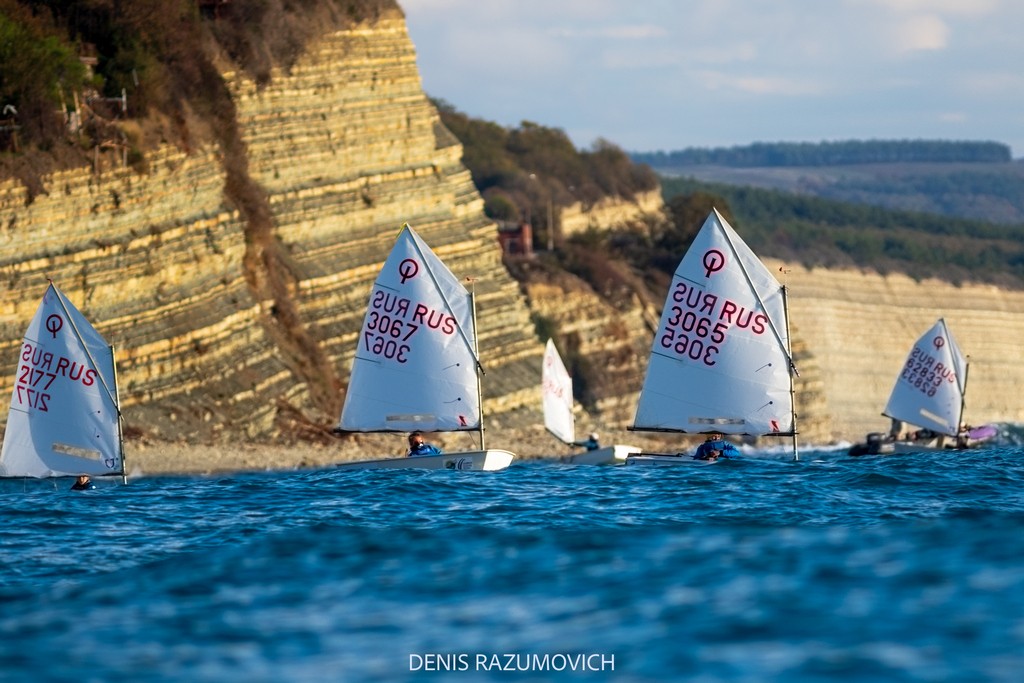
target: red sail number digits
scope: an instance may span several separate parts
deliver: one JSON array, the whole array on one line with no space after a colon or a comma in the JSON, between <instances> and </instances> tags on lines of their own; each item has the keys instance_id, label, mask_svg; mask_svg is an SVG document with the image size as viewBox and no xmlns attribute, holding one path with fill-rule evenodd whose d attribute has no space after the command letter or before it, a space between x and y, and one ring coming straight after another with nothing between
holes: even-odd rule
<instances>
[{"instance_id":1,"label":"red sail number digits","mask_svg":"<svg viewBox=\"0 0 1024 683\"><path fill-rule=\"evenodd\" d=\"M51 396L48 392L51 386L58 377L82 384L87 387L94 386L96 379L96 370L62 356L57 356L25 342L22 350L15 389L15 397L19 404L27 408L47 412Z\"/></svg>"},{"instance_id":2,"label":"red sail number digits","mask_svg":"<svg viewBox=\"0 0 1024 683\"><path fill-rule=\"evenodd\" d=\"M677 282L673 291L672 300L677 303L671 307L671 314L659 339L663 348L673 351L678 355L712 366L716 365L716 357L727 338L726 334L731 327L750 330L755 335L763 334L767 330L768 317L763 313L756 313L727 299L721 300L719 296L688 285L684 282Z\"/></svg>"},{"instance_id":3,"label":"red sail number digits","mask_svg":"<svg viewBox=\"0 0 1024 683\"><path fill-rule=\"evenodd\" d=\"M411 348L408 342L420 330L424 328L435 330L446 335L453 335L456 330L456 319L451 315L433 309L422 303L414 304L409 298L402 298L382 289L374 293L367 316L363 334L366 351L400 363L408 362Z\"/></svg>"}]
</instances>

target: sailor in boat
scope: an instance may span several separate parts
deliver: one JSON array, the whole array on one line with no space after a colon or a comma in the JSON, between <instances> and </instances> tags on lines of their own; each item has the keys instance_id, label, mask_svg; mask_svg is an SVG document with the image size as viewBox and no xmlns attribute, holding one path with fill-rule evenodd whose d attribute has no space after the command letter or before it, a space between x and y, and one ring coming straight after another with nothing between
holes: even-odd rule
<instances>
[{"instance_id":1,"label":"sailor in boat","mask_svg":"<svg viewBox=\"0 0 1024 683\"><path fill-rule=\"evenodd\" d=\"M922 428L911 433L910 440L915 443L942 448L945 446L945 435L936 432L927 428Z\"/></svg>"},{"instance_id":2,"label":"sailor in boat","mask_svg":"<svg viewBox=\"0 0 1024 683\"><path fill-rule=\"evenodd\" d=\"M408 436L409 449L406 455L410 457L421 456L438 455L443 452L434 445L426 443L422 434L420 431L414 431Z\"/></svg>"},{"instance_id":3,"label":"sailor in boat","mask_svg":"<svg viewBox=\"0 0 1024 683\"><path fill-rule=\"evenodd\" d=\"M600 449L599 436L596 432L591 432L586 440L574 441L572 445L584 447L588 451L592 451Z\"/></svg>"},{"instance_id":4,"label":"sailor in boat","mask_svg":"<svg viewBox=\"0 0 1024 683\"><path fill-rule=\"evenodd\" d=\"M724 440L723 434L719 432L712 432L707 435L705 442L700 445L692 457L697 460L716 460L720 458L737 458L741 456L739 449L733 444Z\"/></svg>"},{"instance_id":5,"label":"sailor in boat","mask_svg":"<svg viewBox=\"0 0 1024 683\"><path fill-rule=\"evenodd\" d=\"M956 438L956 448L961 449L965 449L970 447L970 434L972 427L965 423L961 423Z\"/></svg>"},{"instance_id":6,"label":"sailor in boat","mask_svg":"<svg viewBox=\"0 0 1024 683\"><path fill-rule=\"evenodd\" d=\"M87 475L79 475L70 489L76 491L92 489L96 487L92 483L90 477Z\"/></svg>"},{"instance_id":7,"label":"sailor in boat","mask_svg":"<svg viewBox=\"0 0 1024 683\"><path fill-rule=\"evenodd\" d=\"M903 421L896 418L891 418L891 423L889 437L889 441L894 441L899 440L903 429Z\"/></svg>"}]
</instances>

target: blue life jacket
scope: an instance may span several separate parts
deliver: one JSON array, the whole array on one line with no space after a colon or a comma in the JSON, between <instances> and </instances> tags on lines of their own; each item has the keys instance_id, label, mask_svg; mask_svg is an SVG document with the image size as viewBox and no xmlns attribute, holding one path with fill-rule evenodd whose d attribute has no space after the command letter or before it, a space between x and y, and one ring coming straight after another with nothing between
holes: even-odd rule
<instances>
[{"instance_id":1,"label":"blue life jacket","mask_svg":"<svg viewBox=\"0 0 1024 683\"><path fill-rule=\"evenodd\" d=\"M409 457L435 455L443 453L440 449L430 444L424 443L419 445L414 449L410 449L408 455Z\"/></svg>"},{"instance_id":2,"label":"blue life jacket","mask_svg":"<svg viewBox=\"0 0 1024 683\"><path fill-rule=\"evenodd\" d=\"M733 444L723 439L718 440L706 441L698 447L692 459L706 459L712 450L718 450L720 453L719 457L726 458L733 458L742 457L739 449Z\"/></svg>"}]
</instances>

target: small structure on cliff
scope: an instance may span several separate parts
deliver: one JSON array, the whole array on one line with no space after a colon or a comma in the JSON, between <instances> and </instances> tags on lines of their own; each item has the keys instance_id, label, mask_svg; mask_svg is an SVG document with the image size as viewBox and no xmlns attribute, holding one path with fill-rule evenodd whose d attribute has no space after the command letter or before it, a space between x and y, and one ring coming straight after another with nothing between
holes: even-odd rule
<instances>
[{"instance_id":1,"label":"small structure on cliff","mask_svg":"<svg viewBox=\"0 0 1024 683\"><path fill-rule=\"evenodd\" d=\"M498 233L498 239L503 253L508 255L533 256L533 233L531 224L524 221L516 222L499 224Z\"/></svg>"}]
</instances>

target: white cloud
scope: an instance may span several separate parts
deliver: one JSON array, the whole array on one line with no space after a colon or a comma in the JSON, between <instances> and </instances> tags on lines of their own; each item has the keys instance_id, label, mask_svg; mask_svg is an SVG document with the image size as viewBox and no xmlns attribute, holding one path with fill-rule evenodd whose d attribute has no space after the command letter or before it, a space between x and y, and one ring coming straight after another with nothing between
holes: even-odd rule
<instances>
[{"instance_id":1,"label":"white cloud","mask_svg":"<svg viewBox=\"0 0 1024 683\"><path fill-rule=\"evenodd\" d=\"M695 74L698 81L703 87L710 91L730 91L759 95L773 95L796 96L820 94L828 90L828 86L810 80L777 76L765 76L735 75L717 71L702 71Z\"/></svg>"},{"instance_id":2,"label":"white cloud","mask_svg":"<svg viewBox=\"0 0 1024 683\"><path fill-rule=\"evenodd\" d=\"M1006 141L1020 154L1024 149L1024 73L1015 68L1024 60L1024 0L804 0L800 2L758 0L398 0L405 10L427 93L444 98L468 114L500 121L529 120L647 148L760 139L806 136L827 138L940 136L953 129L962 137Z\"/></svg>"},{"instance_id":3,"label":"white cloud","mask_svg":"<svg viewBox=\"0 0 1024 683\"><path fill-rule=\"evenodd\" d=\"M990 14L999 8L1000 0L852 0L858 4L864 3L878 6L895 13L918 13L923 11L964 16L982 16Z\"/></svg>"},{"instance_id":4,"label":"white cloud","mask_svg":"<svg viewBox=\"0 0 1024 683\"><path fill-rule=\"evenodd\" d=\"M939 17L933 14L907 16L894 24L892 33L893 45L896 53L942 50L949 45L950 30L946 23Z\"/></svg>"},{"instance_id":5,"label":"white cloud","mask_svg":"<svg viewBox=\"0 0 1024 683\"><path fill-rule=\"evenodd\" d=\"M1024 93L1024 75L1018 72L988 72L983 74L967 74L959 76L953 81L963 90L977 96L998 96L1008 93ZM1021 95L1016 97L1018 103L1017 107L1019 110L1021 103Z\"/></svg>"},{"instance_id":6,"label":"white cloud","mask_svg":"<svg viewBox=\"0 0 1024 683\"><path fill-rule=\"evenodd\" d=\"M668 33L665 28L652 25L618 25L612 26L579 29L567 27L549 29L548 34L559 38L582 39L601 38L619 40L641 40L666 37Z\"/></svg>"}]
</instances>

